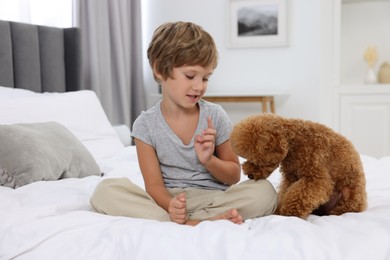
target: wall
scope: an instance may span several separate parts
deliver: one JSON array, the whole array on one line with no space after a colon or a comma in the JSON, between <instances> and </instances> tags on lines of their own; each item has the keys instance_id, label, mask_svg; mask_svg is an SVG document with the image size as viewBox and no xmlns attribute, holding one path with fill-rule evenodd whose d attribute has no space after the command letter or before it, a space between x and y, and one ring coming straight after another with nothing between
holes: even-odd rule
<instances>
[{"instance_id":1,"label":"wall","mask_svg":"<svg viewBox=\"0 0 390 260\"><path fill-rule=\"evenodd\" d=\"M285 47L249 48L227 48L227 42L228 34L227 11L229 3L227 0L199 0L195 1L169 0L160 1L154 0L143 0L144 30L144 56L146 61L146 49L155 28L163 22L180 20L195 22L213 35L220 53L220 62L209 83L209 90L215 92L227 92L274 89L288 92L287 96L277 97L276 102L277 113L289 117L297 117L331 124L332 88L331 69L332 63L332 49L331 32L332 10L331 1L314 0L306 1L288 0L289 16L289 46ZM250 114L258 113L261 109L260 104L246 103L235 104L227 103L221 103L234 123ZM157 93L156 84L153 80L149 65L145 62L145 81L148 93ZM149 100L149 105L155 101L152 96Z\"/></svg>"}]
</instances>

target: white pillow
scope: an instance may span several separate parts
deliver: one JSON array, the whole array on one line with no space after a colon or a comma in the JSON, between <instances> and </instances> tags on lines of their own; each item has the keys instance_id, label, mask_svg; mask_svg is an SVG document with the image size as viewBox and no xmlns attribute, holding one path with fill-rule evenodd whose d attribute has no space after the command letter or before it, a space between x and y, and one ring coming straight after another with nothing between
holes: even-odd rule
<instances>
[{"instance_id":1,"label":"white pillow","mask_svg":"<svg viewBox=\"0 0 390 260\"><path fill-rule=\"evenodd\" d=\"M23 91L17 90L17 94L13 95L13 98L5 99L1 99L0 106L0 124L35 123L53 121L60 123L70 130L86 147L97 161L110 157L124 148L124 146L110 123L95 93L89 90L85 90L63 93L34 93L31 95L18 97L18 93L24 95ZM1 97L5 92L3 90L0 94Z\"/></svg>"},{"instance_id":2,"label":"white pillow","mask_svg":"<svg viewBox=\"0 0 390 260\"><path fill-rule=\"evenodd\" d=\"M8 87L4 87L0 86L0 100L6 100L16 98L25 97L29 97L38 95L41 93L37 93L29 90L13 88Z\"/></svg>"}]
</instances>

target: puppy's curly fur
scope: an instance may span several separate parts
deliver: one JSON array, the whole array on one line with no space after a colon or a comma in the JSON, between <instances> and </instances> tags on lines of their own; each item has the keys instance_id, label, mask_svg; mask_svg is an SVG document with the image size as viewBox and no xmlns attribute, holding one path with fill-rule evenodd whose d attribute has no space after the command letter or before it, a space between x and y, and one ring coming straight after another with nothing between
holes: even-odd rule
<instances>
[{"instance_id":1,"label":"puppy's curly fur","mask_svg":"<svg viewBox=\"0 0 390 260\"><path fill-rule=\"evenodd\" d=\"M348 212L360 212L366 209L367 201L365 176L359 154L355 149L351 142L341 135L321 124L304 120L283 118L274 114L262 114L251 116L235 125L231 134L230 139L234 151L240 156L246 159L242 166L244 172L249 178L257 180L267 178L279 165L282 178L278 191L278 205L276 213L281 215L305 218L312 213L322 215L338 215Z\"/></svg>"}]
</instances>

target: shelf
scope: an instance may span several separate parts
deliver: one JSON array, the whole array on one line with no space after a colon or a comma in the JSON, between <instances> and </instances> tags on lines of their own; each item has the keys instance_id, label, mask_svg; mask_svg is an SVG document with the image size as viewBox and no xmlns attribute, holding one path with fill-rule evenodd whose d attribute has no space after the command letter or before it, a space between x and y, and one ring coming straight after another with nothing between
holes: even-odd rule
<instances>
[{"instance_id":1,"label":"shelf","mask_svg":"<svg viewBox=\"0 0 390 260\"><path fill-rule=\"evenodd\" d=\"M342 0L343 5L344 4L355 3L368 2L366 3L379 2L389 2L390 0Z\"/></svg>"},{"instance_id":2,"label":"shelf","mask_svg":"<svg viewBox=\"0 0 390 260\"><path fill-rule=\"evenodd\" d=\"M355 84L357 85L343 85L339 86L336 90L339 94L385 94L390 94L390 84L373 84L361 85Z\"/></svg>"},{"instance_id":3,"label":"shelf","mask_svg":"<svg viewBox=\"0 0 390 260\"><path fill-rule=\"evenodd\" d=\"M388 44L390 39L390 30L387 29L390 22L390 0L384 0L380 1L374 0L369 1L355 0L348 1L343 1L340 7L340 44L339 57L340 65L339 70L340 76L339 80L342 85L353 85L364 84L364 80L366 76L368 68L363 55L369 46L376 47L378 55L378 59L373 66L376 76L378 73L381 65L385 62L390 62L390 45Z\"/></svg>"}]
</instances>

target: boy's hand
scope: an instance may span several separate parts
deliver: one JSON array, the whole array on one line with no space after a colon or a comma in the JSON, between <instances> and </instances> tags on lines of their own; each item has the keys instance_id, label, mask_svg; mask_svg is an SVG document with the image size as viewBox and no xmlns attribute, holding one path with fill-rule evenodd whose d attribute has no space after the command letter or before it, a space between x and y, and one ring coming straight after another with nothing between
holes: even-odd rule
<instances>
[{"instance_id":1,"label":"boy's hand","mask_svg":"<svg viewBox=\"0 0 390 260\"><path fill-rule=\"evenodd\" d=\"M173 198L171 200L169 204L168 212L172 221L177 223L180 224L185 224L188 219L187 217L186 204L186 198L185 193L180 193L180 194Z\"/></svg>"},{"instance_id":2,"label":"boy's hand","mask_svg":"<svg viewBox=\"0 0 390 260\"><path fill-rule=\"evenodd\" d=\"M210 160L214 153L215 149L215 138L217 133L216 129L214 129L211 117L208 117L208 128L202 131L201 135L196 135L195 138L195 142L194 144L196 153L200 162L204 165L205 164Z\"/></svg>"}]
</instances>

